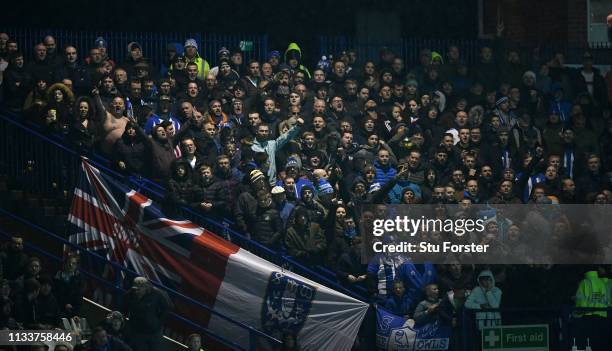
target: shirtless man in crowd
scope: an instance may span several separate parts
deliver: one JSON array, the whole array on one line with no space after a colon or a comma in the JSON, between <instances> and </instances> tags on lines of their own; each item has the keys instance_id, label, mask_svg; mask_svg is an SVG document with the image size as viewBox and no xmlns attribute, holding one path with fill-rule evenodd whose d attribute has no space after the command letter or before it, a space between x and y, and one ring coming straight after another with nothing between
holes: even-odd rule
<instances>
[{"instance_id":1,"label":"shirtless man in crowd","mask_svg":"<svg viewBox=\"0 0 612 351\"><path fill-rule=\"evenodd\" d=\"M104 154L108 155L112 154L113 146L118 139L123 135L128 118L124 116L125 108L125 101L120 97L115 97L112 101L110 107L110 111L107 111L102 102L100 96L98 88L91 91L95 98L98 111L99 119L101 123L103 133L102 134L103 136L100 143L100 147Z\"/></svg>"}]
</instances>

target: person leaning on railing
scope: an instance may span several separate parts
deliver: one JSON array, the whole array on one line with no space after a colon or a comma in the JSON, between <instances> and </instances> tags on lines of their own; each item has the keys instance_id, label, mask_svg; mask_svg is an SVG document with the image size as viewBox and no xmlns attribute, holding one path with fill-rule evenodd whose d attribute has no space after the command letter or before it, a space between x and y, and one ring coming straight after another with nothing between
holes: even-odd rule
<instances>
[{"instance_id":1,"label":"person leaning on railing","mask_svg":"<svg viewBox=\"0 0 612 351\"><path fill-rule=\"evenodd\" d=\"M499 312L487 312L488 309L497 309L500 307L502 295L502 290L495 286L495 279L491 271L487 270L483 270L478 276L477 280L478 286L472 290L465 303L467 309L484 312L475 312L475 319L480 330L486 326L495 326L501 324L501 316Z\"/></svg>"}]
</instances>

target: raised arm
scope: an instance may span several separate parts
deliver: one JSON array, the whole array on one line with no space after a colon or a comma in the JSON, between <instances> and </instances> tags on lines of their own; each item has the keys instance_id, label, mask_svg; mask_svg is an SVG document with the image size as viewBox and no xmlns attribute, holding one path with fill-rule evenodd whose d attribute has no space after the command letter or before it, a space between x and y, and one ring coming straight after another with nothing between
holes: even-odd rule
<instances>
[{"instance_id":1,"label":"raised arm","mask_svg":"<svg viewBox=\"0 0 612 351\"><path fill-rule=\"evenodd\" d=\"M298 135L302 125L304 124L304 120L302 118L298 118L297 121L297 125L293 127L288 131L285 133L281 135L276 139L277 147L277 148L281 148L289 141L293 139Z\"/></svg>"},{"instance_id":2,"label":"raised arm","mask_svg":"<svg viewBox=\"0 0 612 351\"><path fill-rule=\"evenodd\" d=\"M101 99L99 91L96 87L92 90L92 94L94 98L94 102L96 107L96 121L100 123L104 123L109 116L109 114L104 105Z\"/></svg>"}]
</instances>

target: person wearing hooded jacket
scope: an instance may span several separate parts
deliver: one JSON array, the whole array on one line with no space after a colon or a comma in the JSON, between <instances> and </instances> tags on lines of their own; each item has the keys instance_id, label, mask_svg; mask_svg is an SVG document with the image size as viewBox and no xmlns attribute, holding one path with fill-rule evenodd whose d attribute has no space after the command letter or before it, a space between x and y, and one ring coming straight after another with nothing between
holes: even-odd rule
<instances>
[{"instance_id":1,"label":"person wearing hooded jacket","mask_svg":"<svg viewBox=\"0 0 612 351\"><path fill-rule=\"evenodd\" d=\"M327 246L327 242L323 231L317 223L311 221L307 208L296 208L295 221L288 229L284 241L289 255L301 261L312 264L322 262Z\"/></svg>"},{"instance_id":2,"label":"person wearing hooded jacket","mask_svg":"<svg viewBox=\"0 0 612 351\"><path fill-rule=\"evenodd\" d=\"M297 43L292 42L288 46L284 54L285 59L285 63L289 66L292 71L299 70L305 73L307 80L312 78L310 71L306 67L302 65L302 53L300 48Z\"/></svg>"},{"instance_id":3,"label":"person wearing hooded jacket","mask_svg":"<svg viewBox=\"0 0 612 351\"><path fill-rule=\"evenodd\" d=\"M167 189L165 202L166 208L165 213L177 213L179 208L188 205L192 194L193 185L191 171L192 173L192 168L188 162L182 159L179 159L172 162L171 169L171 177L167 183Z\"/></svg>"},{"instance_id":4,"label":"person wearing hooded jacket","mask_svg":"<svg viewBox=\"0 0 612 351\"><path fill-rule=\"evenodd\" d=\"M205 59L201 57L198 51L198 45L195 39L190 38L185 41L184 46L184 55L188 62L195 62L198 66L198 73L197 77L202 80L204 80L208 74L210 70L210 65ZM173 69L170 67L170 71Z\"/></svg>"},{"instance_id":5,"label":"person wearing hooded jacket","mask_svg":"<svg viewBox=\"0 0 612 351\"><path fill-rule=\"evenodd\" d=\"M488 309L496 309L500 307L502 296L502 290L495 286L495 279L492 272L489 270L484 270L477 276L477 286L472 290L465 303L465 308L473 310L484 311L484 312L476 312L475 318L480 330L486 326L495 326L501 324L501 314L498 312L485 312Z\"/></svg>"},{"instance_id":6,"label":"person wearing hooded jacket","mask_svg":"<svg viewBox=\"0 0 612 351\"><path fill-rule=\"evenodd\" d=\"M146 164L147 145L144 139L147 137L142 134L138 133L138 125L129 121L121 138L117 140L113 146L114 150L113 154L115 163L119 169L123 172L139 174L148 174L147 163Z\"/></svg>"}]
</instances>

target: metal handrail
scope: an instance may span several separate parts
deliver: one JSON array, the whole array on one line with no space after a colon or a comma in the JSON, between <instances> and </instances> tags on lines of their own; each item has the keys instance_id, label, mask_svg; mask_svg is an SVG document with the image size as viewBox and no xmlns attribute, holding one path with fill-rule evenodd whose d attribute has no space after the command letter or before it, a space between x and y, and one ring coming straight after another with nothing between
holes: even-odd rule
<instances>
[{"instance_id":1,"label":"metal handrail","mask_svg":"<svg viewBox=\"0 0 612 351\"><path fill-rule=\"evenodd\" d=\"M291 257L271 249L235 230L213 219L204 216L193 209L188 207L181 207L182 212L192 216L196 219L196 223L202 224L207 223L212 225L222 232L225 231L263 252L267 254L272 258L277 258L281 260L276 262L281 266L289 265L297 268L304 274L352 297L362 301L367 301L367 298L355 291L348 289L340 284L331 277L327 277L296 261ZM144 177L132 175L127 177L107 167L102 163L108 163L110 162L98 155L92 155L88 160L91 164L116 178L129 181L137 188L145 189L148 193L158 196L158 200L164 195L146 186L142 183L154 184L165 193L165 189L160 185ZM14 113L6 111L0 111L0 118L51 144L76 157L81 157L78 152L29 127L10 117L5 116L3 112L18 117ZM102 158L102 160L96 160L96 158ZM359 292L363 292L362 288Z\"/></svg>"},{"instance_id":2,"label":"metal handrail","mask_svg":"<svg viewBox=\"0 0 612 351\"><path fill-rule=\"evenodd\" d=\"M39 231L72 248L82 251L95 258L109 264L114 268L132 275L139 276L139 273L107 259L99 254L90 251L86 248L72 243L64 238L45 229L29 221L2 208L0 208L0 213ZM175 290L154 282L150 282L155 286L171 294L195 305L229 322L249 331L251 333L264 338L276 344L282 344L281 341L244 323L227 316L213 309L207 305L183 294Z\"/></svg>"},{"instance_id":3,"label":"metal handrail","mask_svg":"<svg viewBox=\"0 0 612 351\"><path fill-rule=\"evenodd\" d=\"M246 349L223 337L215 334L214 332L207 328L184 317L173 312L170 312L169 315L199 330L209 336L236 349L246 351ZM97 275L91 273L85 269L79 268L79 272L92 279L108 287L123 293L129 291L111 283ZM54 261L61 263L63 262L63 258L53 254L31 243L25 242L24 245L26 249L36 252ZM12 235L4 230L0 229L0 235L8 239L12 237Z\"/></svg>"}]
</instances>

